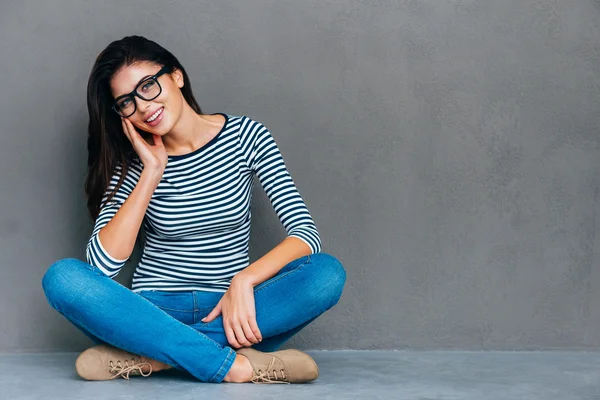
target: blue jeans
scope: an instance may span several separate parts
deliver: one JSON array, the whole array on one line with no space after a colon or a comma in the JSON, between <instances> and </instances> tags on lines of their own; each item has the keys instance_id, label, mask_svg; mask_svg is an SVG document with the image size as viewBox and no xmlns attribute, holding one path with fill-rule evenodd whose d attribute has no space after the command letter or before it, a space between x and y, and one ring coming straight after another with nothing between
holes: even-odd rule
<instances>
[{"instance_id":1,"label":"blue jeans","mask_svg":"<svg viewBox=\"0 0 600 400\"><path fill-rule=\"evenodd\" d=\"M68 258L56 262L48 269L42 280L43 289L51 306L98 344L105 343L138 355L145 356L188 372L201 381L208 382L222 382L232 365L237 353L228 345L221 316L208 323L199 321L214 308L224 293L197 291L178 292L156 291L143 291L136 293L103 274L97 267L76 259ZM281 269L277 275L254 288L257 323L264 340L253 347L262 351L274 351L293 335L328 309L336 304L341 296L346 277L344 269L337 259L325 253L316 253L294 260Z\"/></svg>"}]
</instances>

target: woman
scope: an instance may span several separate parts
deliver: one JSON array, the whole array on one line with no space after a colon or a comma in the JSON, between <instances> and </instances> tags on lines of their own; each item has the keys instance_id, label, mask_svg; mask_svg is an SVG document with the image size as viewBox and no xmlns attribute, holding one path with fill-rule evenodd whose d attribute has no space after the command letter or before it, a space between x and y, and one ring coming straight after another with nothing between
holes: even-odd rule
<instances>
[{"instance_id":1,"label":"woman","mask_svg":"<svg viewBox=\"0 0 600 400\"><path fill-rule=\"evenodd\" d=\"M43 288L50 304L97 344L78 356L75 369L83 379L100 380L142 375L171 368L184 369L203 382L307 382L318 378L318 368L310 356L297 350L276 351L285 341L340 300L346 274L338 259L320 252L320 235L285 165L275 141L264 126L250 117L202 113L193 95L186 70L172 54L154 42L136 35L111 43L97 58L89 78L87 96L89 116L88 173L85 186L89 211L96 223L86 249L87 262L67 258L53 264L43 278ZM285 240L253 264L249 263L248 251L252 186L256 175L287 232ZM144 234L143 255L135 270L131 291L112 279L127 261L140 232Z\"/></svg>"}]
</instances>

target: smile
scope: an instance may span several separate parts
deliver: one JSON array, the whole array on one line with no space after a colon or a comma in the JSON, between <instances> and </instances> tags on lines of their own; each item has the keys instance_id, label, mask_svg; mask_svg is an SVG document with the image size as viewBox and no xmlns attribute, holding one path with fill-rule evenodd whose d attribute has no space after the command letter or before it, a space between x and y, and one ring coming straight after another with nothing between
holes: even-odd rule
<instances>
[{"instance_id":1,"label":"smile","mask_svg":"<svg viewBox=\"0 0 600 400\"><path fill-rule=\"evenodd\" d=\"M154 113L151 117L146 120L146 122L151 122L153 121L163 112L164 108L160 108L157 112Z\"/></svg>"}]
</instances>

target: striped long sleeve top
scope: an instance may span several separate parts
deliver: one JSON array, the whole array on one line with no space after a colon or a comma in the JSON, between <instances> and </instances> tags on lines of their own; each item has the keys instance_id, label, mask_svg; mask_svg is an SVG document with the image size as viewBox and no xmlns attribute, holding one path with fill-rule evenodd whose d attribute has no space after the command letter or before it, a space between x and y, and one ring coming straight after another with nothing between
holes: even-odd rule
<instances>
[{"instance_id":1,"label":"striped long sleeve top","mask_svg":"<svg viewBox=\"0 0 600 400\"><path fill-rule=\"evenodd\" d=\"M188 154L169 156L163 176L150 201L142 225L146 238L141 259L133 274L132 291L151 290L182 291L199 290L225 292L229 286L232 277L249 265L249 243L251 219L252 187L257 176L287 234L302 239L315 254L321 250L321 240L315 224L288 171L277 145L268 129L262 124L247 117L222 114L226 120L222 129L213 139L200 148ZM142 165L134 163L128 172L122 185L108 203L108 195L116 186L122 169L117 167L103 198L100 210L86 248L87 261L111 278L117 275L127 260L113 258L103 247L97 234L111 219L135 187L142 171Z\"/></svg>"}]
</instances>

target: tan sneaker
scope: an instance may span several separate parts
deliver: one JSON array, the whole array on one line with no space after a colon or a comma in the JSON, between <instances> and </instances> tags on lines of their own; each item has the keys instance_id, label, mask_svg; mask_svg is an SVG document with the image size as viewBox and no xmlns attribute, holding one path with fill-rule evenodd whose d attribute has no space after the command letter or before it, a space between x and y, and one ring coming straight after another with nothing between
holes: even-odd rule
<instances>
[{"instance_id":1,"label":"tan sneaker","mask_svg":"<svg viewBox=\"0 0 600 400\"><path fill-rule=\"evenodd\" d=\"M109 380L121 377L129 380L129 376L138 375L146 377L152 373L152 366L148 361L148 357L142 357L108 345L97 345L86 350L79 355L75 363L76 372L82 378L88 380Z\"/></svg>"},{"instance_id":2,"label":"tan sneaker","mask_svg":"<svg viewBox=\"0 0 600 400\"><path fill-rule=\"evenodd\" d=\"M261 352L251 348L243 348L236 351L237 353L247 357L254 370L252 380L253 383L305 383L317 379L319 372L318 367L314 360L306 353L296 350L285 350L273 352Z\"/></svg>"}]
</instances>

